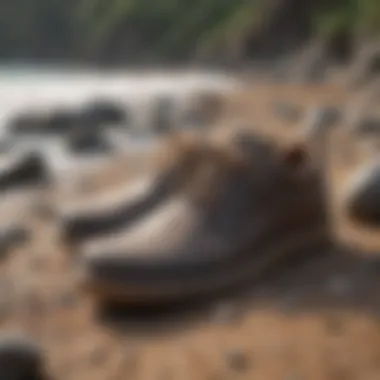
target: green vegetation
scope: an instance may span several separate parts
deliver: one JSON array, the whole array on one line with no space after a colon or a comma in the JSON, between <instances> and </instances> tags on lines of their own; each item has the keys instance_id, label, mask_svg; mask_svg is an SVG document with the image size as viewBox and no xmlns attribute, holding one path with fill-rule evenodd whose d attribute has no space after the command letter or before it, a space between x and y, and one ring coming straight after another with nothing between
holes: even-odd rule
<instances>
[{"instance_id":1,"label":"green vegetation","mask_svg":"<svg viewBox=\"0 0 380 380\"><path fill-rule=\"evenodd\" d=\"M227 56L236 44L240 44L248 37L263 30L263 20L270 24L271 14L280 8L294 7L311 3L304 17L313 34L320 35L327 38L343 33L353 38L358 34L371 35L380 31L380 0L339 0L323 1L301 0L295 1L273 0L1 0L0 9L0 58L60 59L77 60L100 60L105 59L121 61L161 58L170 59L182 59L199 54L210 54L221 51ZM278 30L280 36L284 30Z\"/></svg>"},{"instance_id":2,"label":"green vegetation","mask_svg":"<svg viewBox=\"0 0 380 380\"><path fill-rule=\"evenodd\" d=\"M332 2L328 9L316 10L312 16L313 18L313 26L316 32L328 37L338 33L348 33L354 36L356 33L371 35L380 31L380 1L374 0L345 0L338 2Z\"/></svg>"}]
</instances>

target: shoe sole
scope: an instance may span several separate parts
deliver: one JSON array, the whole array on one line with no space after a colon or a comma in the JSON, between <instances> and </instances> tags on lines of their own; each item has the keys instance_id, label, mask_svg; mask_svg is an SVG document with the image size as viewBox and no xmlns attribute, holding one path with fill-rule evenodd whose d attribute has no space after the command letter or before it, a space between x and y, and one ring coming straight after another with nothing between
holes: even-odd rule
<instances>
[{"instance_id":1,"label":"shoe sole","mask_svg":"<svg viewBox=\"0 0 380 380\"><path fill-rule=\"evenodd\" d=\"M161 281L152 281L147 277L145 282L140 278L136 281L126 278L124 284L116 284L106 280L101 280L84 271L80 276L80 286L84 292L94 297L101 302L112 302L130 305L154 305L179 301L196 298L209 296L249 281L253 281L270 269L280 265L282 261L309 252L317 250L321 252L325 249L332 246L332 241L325 225L318 227L314 227L301 231L297 231L296 235L288 235L281 239L274 239L274 244L267 248L258 247L252 251L260 251L260 255L254 254L244 260L239 260L234 267L232 262L227 271L212 271L206 275L200 276L195 275L188 277L181 276L180 270L169 278Z\"/></svg>"}]
</instances>

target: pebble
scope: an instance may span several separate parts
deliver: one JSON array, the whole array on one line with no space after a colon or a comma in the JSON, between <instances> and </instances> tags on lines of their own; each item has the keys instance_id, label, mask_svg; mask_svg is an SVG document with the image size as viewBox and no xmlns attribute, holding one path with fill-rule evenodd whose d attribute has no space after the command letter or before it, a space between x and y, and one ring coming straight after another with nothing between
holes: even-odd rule
<instances>
[{"instance_id":1,"label":"pebble","mask_svg":"<svg viewBox=\"0 0 380 380\"><path fill-rule=\"evenodd\" d=\"M111 153L113 149L110 143L103 134L97 133L90 134L86 133L78 134L70 136L67 142L70 153L77 155L78 154L96 154Z\"/></svg>"},{"instance_id":2,"label":"pebble","mask_svg":"<svg viewBox=\"0 0 380 380\"><path fill-rule=\"evenodd\" d=\"M87 127L89 126L93 128L102 127L108 124L112 125L117 124L127 124L129 117L128 110L126 105L115 101L111 99L101 98L94 99L88 104L82 110L81 114L82 124Z\"/></svg>"},{"instance_id":3,"label":"pebble","mask_svg":"<svg viewBox=\"0 0 380 380\"><path fill-rule=\"evenodd\" d=\"M232 370L236 372L244 372L249 368L250 362L249 364L249 359L245 353L238 349L231 349L226 352L225 356L228 367Z\"/></svg>"}]
</instances>

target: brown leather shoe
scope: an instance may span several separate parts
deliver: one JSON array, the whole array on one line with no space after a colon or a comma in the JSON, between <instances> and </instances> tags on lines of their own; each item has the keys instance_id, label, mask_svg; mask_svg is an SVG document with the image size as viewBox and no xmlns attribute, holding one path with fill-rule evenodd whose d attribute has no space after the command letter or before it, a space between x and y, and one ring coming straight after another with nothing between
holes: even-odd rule
<instances>
[{"instance_id":1,"label":"brown leather shoe","mask_svg":"<svg viewBox=\"0 0 380 380\"><path fill-rule=\"evenodd\" d=\"M324 196L321 189L319 173L308 159L306 152L297 148L281 151L267 142L258 138L244 144L241 139L231 144L232 148L209 146L193 149L193 168L183 177L187 179L181 187L155 209L121 233L88 243L81 249L84 287L101 300L143 303L180 300L217 291L253 277L285 257L303 250L305 254L312 248L329 242L329 233Z\"/></svg>"}]
</instances>

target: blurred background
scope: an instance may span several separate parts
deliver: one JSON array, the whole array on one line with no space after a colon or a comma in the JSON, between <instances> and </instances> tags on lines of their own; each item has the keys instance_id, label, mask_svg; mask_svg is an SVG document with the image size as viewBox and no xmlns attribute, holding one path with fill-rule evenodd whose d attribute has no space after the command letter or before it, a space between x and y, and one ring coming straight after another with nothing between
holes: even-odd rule
<instances>
[{"instance_id":1,"label":"blurred background","mask_svg":"<svg viewBox=\"0 0 380 380\"><path fill-rule=\"evenodd\" d=\"M262 1L202 1L176 0L159 2L115 0L106 3L94 0L70 1L17 0L3 2L1 6L1 57L4 62L27 62L92 65L102 65L112 67L157 64L173 65L193 63L246 66L262 61L273 67L273 62L290 56L310 42L326 45L325 59L332 63L348 63L361 47L378 33L379 5L375 0L320 1L282 0Z\"/></svg>"},{"instance_id":2,"label":"blurred background","mask_svg":"<svg viewBox=\"0 0 380 380\"><path fill-rule=\"evenodd\" d=\"M228 380L232 379L291 380L374 380L380 378L380 300L377 294L380 284L379 248L380 244L380 163L378 159L380 124L380 0L0 0L0 337L0 380L115 380L130 379L153 380ZM303 260L278 267L251 286L198 304L160 310L103 309L76 284L81 249L62 240L62 231L68 230L67 211L76 213L101 207L100 218L122 205L126 183L152 170L157 148L164 139L186 129L203 136L242 127L282 142L301 136L303 131L328 130L330 159L325 175L329 180L331 216L339 247L315 254L306 251ZM354 214L371 222L365 226L347 219L344 210L350 207L356 198Z\"/></svg>"}]
</instances>

